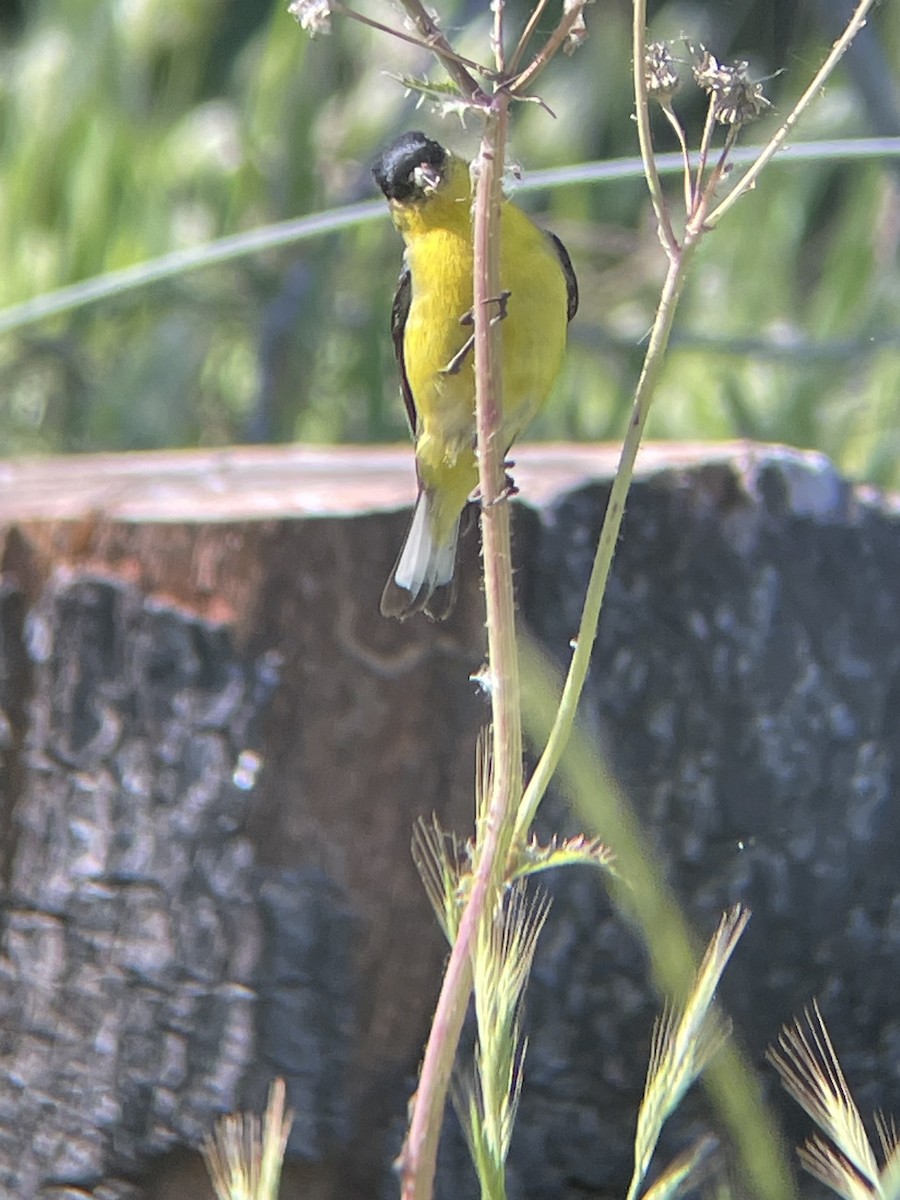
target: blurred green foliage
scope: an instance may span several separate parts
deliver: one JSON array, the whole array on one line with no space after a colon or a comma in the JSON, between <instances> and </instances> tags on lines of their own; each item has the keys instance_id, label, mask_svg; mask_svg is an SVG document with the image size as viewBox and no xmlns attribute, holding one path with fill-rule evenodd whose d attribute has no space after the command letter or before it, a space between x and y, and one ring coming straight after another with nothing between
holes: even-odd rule
<instances>
[{"instance_id":1,"label":"blurred green foliage","mask_svg":"<svg viewBox=\"0 0 900 1200\"><path fill-rule=\"evenodd\" d=\"M6 1L0 20L0 307L186 246L375 195L367 164L380 146L403 128L421 126L465 152L475 149L477 131L417 108L390 75L426 73L430 65L421 51L339 17L332 35L310 42L277 0L31 0L20 6ZM386 217L348 230L186 274L0 336L0 451L4 454L205 445L245 440L379 441L406 437L386 323L401 247ZM821 448L855 477L900 484L900 177L895 164L823 161L804 166L777 165L705 244L687 295L650 431L656 437L696 439L745 436ZM572 186L521 199L566 240L580 276L583 301L564 374L533 438L615 439L621 434L664 266L642 183L624 182ZM533 104L516 109L512 154L529 169L634 153L627 1L609 0L588 11L590 39L572 59L561 59L541 78L540 93L558 119ZM766 88L782 114L805 85L833 37L807 6L691 4L669 0L653 10L656 37L688 32L722 57L750 57L754 76L785 68ZM801 131L803 139L869 135L873 130L872 97L845 71L828 88ZM444 24L464 54L485 57L487 5L451 0L440 8ZM883 6L873 21L877 63L900 63L900 17L897 4ZM687 97L676 101L697 143L703 111ZM389 23L401 20L387 3L364 0L363 10ZM899 82L884 66L880 85L889 110ZM776 118L745 132L760 142ZM660 124L659 148L672 149L670 133ZM511 20L528 12L525 3L510 3Z\"/></svg>"}]
</instances>

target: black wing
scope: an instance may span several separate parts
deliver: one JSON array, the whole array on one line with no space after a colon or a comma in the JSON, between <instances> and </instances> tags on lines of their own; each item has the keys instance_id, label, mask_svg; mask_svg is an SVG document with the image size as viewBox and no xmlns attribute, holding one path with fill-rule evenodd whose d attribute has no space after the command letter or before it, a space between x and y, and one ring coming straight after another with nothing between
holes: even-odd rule
<instances>
[{"instance_id":1,"label":"black wing","mask_svg":"<svg viewBox=\"0 0 900 1200\"><path fill-rule=\"evenodd\" d=\"M567 318L570 322L578 312L579 300L577 278L569 255L563 243L558 236L549 231L545 231L553 243L561 265L567 286Z\"/></svg>"},{"instance_id":2,"label":"black wing","mask_svg":"<svg viewBox=\"0 0 900 1200\"><path fill-rule=\"evenodd\" d=\"M404 334L412 297L412 287L411 274L408 266L404 266L399 278L393 301L391 313L391 331L395 354L400 367L401 381L401 391L412 435L415 437L417 432L417 413L407 374L404 351Z\"/></svg>"}]
</instances>

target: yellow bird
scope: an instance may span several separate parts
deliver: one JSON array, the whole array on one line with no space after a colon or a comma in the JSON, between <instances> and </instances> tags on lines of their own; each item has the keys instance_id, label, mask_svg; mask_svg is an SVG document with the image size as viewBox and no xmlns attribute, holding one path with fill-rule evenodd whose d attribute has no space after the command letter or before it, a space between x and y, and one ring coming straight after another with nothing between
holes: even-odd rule
<instances>
[{"instance_id":1,"label":"yellow bird","mask_svg":"<svg viewBox=\"0 0 900 1200\"><path fill-rule=\"evenodd\" d=\"M405 241L404 264L393 303L391 329L401 373L401 388L415 445L418 496L410 529L381 601L382 614L402 619L419 610L436 620L448 616L455 597L454 576L460 516L478 481L475 447L475 391L473 329L473 270L472 183L468 164L419 131L403 133L374 161L372 174L388 201L394 223ZM558 237L540 229L507 198L501 207L500 278L504 300L501 324L503 399L502 447L504 454L544 403L561 365L569 322L578 308L577 282L569 257Z\"/></svg>"}]
</instances>

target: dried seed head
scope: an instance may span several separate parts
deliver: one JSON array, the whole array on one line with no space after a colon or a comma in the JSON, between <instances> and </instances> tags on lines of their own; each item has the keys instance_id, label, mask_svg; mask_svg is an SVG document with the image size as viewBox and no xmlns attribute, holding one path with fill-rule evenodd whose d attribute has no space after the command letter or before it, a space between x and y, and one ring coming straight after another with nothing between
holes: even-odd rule
<instances>
[{"instance_id":1,"label":"dried seed head","mask_svg":"<svg viewBox=\"0 0 900 1200\"><path fill-rule=\"evenodd\" d=\"M292 0L288 7L288 11L311 36L321 33L331 33L331 0Z\"/></svg>"},{"instance_id":2,"label":"dried seed head","mask_svg":"<svg viewBox=\"0 0 900 1200\"><path fill-rule=\"evenodd\" d=\"M668 44L660 42L648 44L645 54L645 75L647 90L650 97L661 103L668 101L679 87L679 80L677 69Z\"/></svg>"},{"instance_id":3,"label":"dried seed head","mask_svg":"<svg viewBox=\"0 0 900 1200\"><path fill-rule=\"evenodd\" d=\"M763 94L762 83L755 83L742 75L716 96L715 118L718 123L725 125L740 126L759 118L762 113L772 106Z\"/></svg>"},{"instance_id":4,"label":"dried seed head","mask_svg":"<svg viewBox=\"0 0 900 1200\"><path fill-rule=\"evenodd\" d=\"M692 57L692 71L696 84L707 92L714 93L729 86L735 72L746 69L748 65L745 61L730 65L721 63L711 52L701 45L686 44Z\"/></svg>"},{"instance_id":5,"label":"dried seed head","mask_svg":"<svg viewBox=\"0 0 900 1200\"><path fill-rule=\"evenodd\" d=\"M707 48L686 43L692 56L692 70L696 83L710 95L715 119L721 125L740 126L758 118L771 105L763 94L762 84L752 81L747 74L749 63L741 60L730 64L720 62Z\"/></svg>"},{"instance_id":6,"label":"dried seed head","mask_svg":"<svg viewBox=\"0 0 900 1200\"><path fill-rule=\"evenodd\" d=\"M563 8L564 16L577 9L577 14L569 30L563 45L563 52L567 55L572 55L586 40L588 35L584 13L584 9L588 0L564 0Z\"/></svg>"}]
</instances>

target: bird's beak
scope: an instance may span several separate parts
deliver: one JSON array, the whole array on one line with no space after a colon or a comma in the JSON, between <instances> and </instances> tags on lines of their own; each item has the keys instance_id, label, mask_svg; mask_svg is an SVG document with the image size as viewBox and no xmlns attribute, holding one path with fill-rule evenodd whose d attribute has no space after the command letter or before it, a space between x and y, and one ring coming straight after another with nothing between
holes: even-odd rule
<instances>
[{"instance_id":1,"label":"bird's beak","mask_svg":"<svg viewBox=\"0 0 900 1200\"><path fill-rule=\"evenodd\" d=\"M413 170L413 178L415 185L426 195L433 193L440 184L442 177L438 169L429 163L422 163Z\"/></svg>"}]
</instances>

